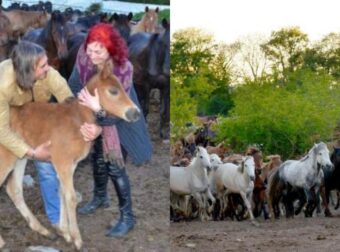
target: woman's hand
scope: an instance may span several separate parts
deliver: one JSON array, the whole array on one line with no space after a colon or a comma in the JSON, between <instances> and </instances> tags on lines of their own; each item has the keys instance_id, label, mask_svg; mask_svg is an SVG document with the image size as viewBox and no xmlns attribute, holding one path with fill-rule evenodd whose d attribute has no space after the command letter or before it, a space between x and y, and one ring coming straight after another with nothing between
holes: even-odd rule
<instances>
[{"instance_id":1,"label":"woman's hand","mask_svg":"<svg viewBox=\"0 0 340 252\"><path fill-rule=\"evenodd\" d=\"M100 135L102 131L102 127L99 126L95 124L84 123L81 127L80 130L82 134L84 139L86 142L91 141L92 141L98 137Z\"/></svg>"},{"instance_id":2,"label":"woman's hand","mask_svg":"<svg viewBox=\"0 0 340 252\"><path fill-rule=\"evenodd\" d=\"M94 112L98 112L101 108L101 106L99 100L98 90L96 88L94 91L95 95L93 96L90 94L87 88L88 87L86 87L82 89L78 94L79 103L89 108Z\"/></svg>"}]
</instances>

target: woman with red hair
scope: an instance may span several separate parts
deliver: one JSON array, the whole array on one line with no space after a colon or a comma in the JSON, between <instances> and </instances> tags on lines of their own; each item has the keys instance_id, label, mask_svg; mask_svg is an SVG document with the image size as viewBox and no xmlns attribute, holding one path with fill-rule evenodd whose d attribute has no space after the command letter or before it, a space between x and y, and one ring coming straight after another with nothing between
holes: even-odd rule
<instances>
[{"instance_id":1,"label":"woman with red hair","mask_svg":"<svg viewBox=\"0 0 340 252\"><path fill-rule=\"evenodd\" d=\"M97 70L103 67L106 61L111 60L113 67L113 71L132 100L140 107L134 87L132 78L133 74L133 67L128 58L128 50L125 42L119 34L111 25L100 23L91 28L84 43L79 49L75 66L69 80L69 84L73 93L77 94L82 104L89 107L96 112L97 122L103 129L102 135L95 140L93 158L94 194L93 199L77 211L81 214L88 214L93 213L96 209L109 206L107 190L107 183L109 178L111 178L117 193L119 203L120 217L117 223L107 231L106 236L123 236L134 227L135 219L133 214L129 180L125 167L126 156L128 155L135 165L140 165L150 160L152 151L150 139L143 116L136 122L131 123L126 121L106 116L105 112L101 109L97 92L93 97L86 89L86 83L93 75Z\"/></svg>"}]
</instances>

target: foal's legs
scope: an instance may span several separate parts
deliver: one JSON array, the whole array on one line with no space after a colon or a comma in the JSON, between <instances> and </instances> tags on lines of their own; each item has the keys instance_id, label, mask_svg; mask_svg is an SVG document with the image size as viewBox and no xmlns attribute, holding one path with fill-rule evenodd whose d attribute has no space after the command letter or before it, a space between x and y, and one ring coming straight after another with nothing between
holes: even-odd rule
<instances>
[{"instance_id":1,"label":"foal's legs","mask_svg":"<svg viewBox=\"0 0 340 252\"><path fill-rule=\"evenodd\" d=\"M80 250L83 244L77 222L76 213L77 200L73 182L73 176L76 166L72 161L70 162L64 161L59 163L57 162L55 163L55 167L57 171L60 181L61 201L62 208L61 212L63 215L60 219L60 229L64 234L65 239L70 235L73 240L75 245L78 250Z\"/></svg>"},{"instance_id":2,"label":"foal's legs","mask_svg":"<svg viewBox=\"0 0 340 252\"><path fill-rule=\"evenodd\" d=\"M3 184L8 175L12 170L15 163L16 158L13 155L11 158L10 153L6 152L3 152L1 149L0 151L0 161L1 159L0 166L0 186ZM0 234L0 248L2 248L5 244L4 240L2 238Z\"/></svg>"},{"instance_id":3,"label":"foal's legs","mask_svg":"<svg viewBox=\"0 0 340 252\"><path fill-rule=\"evenodd\" d=\"M0 248L2 248L5 244L4 240L2 238L0 234Z\"/></svg>"},{"instance_id":4,"label":"foal's legs","mask_svg":"<svg viewBox=\"0 0 340 252\"><path fill-rule=\"evenodd\" d=\"M16 161L14 169L12 174L9 178L7 182L6 189L7 193L13 202L16 207L28 223L30 228L35 231L39 233L52 239L55 239L55 235L49 231L44 227L39 222L29 209L26 204L23 197L23 191L22 187L24 174L27 161L27 159L22 159Z\"/></svg>"}]
</instances>

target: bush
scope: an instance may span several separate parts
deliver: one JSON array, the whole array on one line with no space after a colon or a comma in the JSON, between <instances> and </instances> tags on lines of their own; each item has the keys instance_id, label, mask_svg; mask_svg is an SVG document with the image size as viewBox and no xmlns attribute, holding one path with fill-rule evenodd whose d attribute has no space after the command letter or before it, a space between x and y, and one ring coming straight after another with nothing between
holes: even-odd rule
<instances>
[{"instance_id":1,"label":"bush","mask_svg":"<svg viewBox=\"0 0 340 252\"><path fill-rule=\"evenodd\" d=\"M340 114L340 97L339 83L335 83L333 79L327 74L316 74L306 70L302 70L293 73L288 77L289 81L285 87L278 87L269 83L256 83L239 86L233 94L235 106L231 111L230 116L222 119L217 129L219 139L227 139L232 146L238 151L244 151L249 144L256 144L260 145L265 153L277 153L287 158L302 154L311 147L313 143L321 140L326 141L331 139L338 122Z\"/></svg>"},{"instance_id":2,"label":"bush","mask_svg":"<svg viewBox=\"0 0 340 252\"><path fill-rule=\"evenodd\" d=\"M94 3L92 4L85 10L91 13L97 13L101 12L102 8L102 3Z\"/></svg>"}]
</instances>

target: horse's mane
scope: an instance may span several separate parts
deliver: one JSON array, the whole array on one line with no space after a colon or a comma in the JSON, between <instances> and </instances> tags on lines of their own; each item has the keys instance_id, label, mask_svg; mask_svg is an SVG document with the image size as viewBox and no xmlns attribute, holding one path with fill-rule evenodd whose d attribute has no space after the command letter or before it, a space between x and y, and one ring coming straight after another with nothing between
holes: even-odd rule
<instances>
[{"instance_id":1,"label":"horse's mane","mask_svg":"<svg viewBox=\"0 0 340 252\"><path fill-rule=\"evenodd\" d=\"M306 160L311 156L309 155L315 155L313 154L314 150L319 151L320 149L324 149L326 147L327 149L327 145L325 143L321 142L320 143L313 145L313 146L306 155L299 160L300 161L302 162Z\"/></svg>"},{"instance_id":2,"label":"horse's mane","mask_svg":"<svg viewBox=\"0 0 340 252\"><path fill-rule=\"evenodd\" d=\"M308 154L301 158L302 159L298 160L302 162L308 159L309 157L309 152Z\"/></svg>"}]
</instances>

